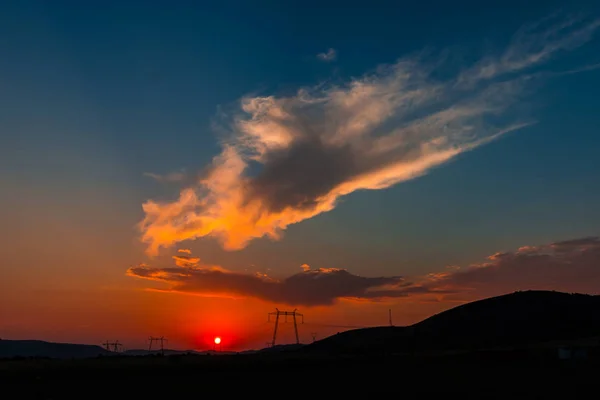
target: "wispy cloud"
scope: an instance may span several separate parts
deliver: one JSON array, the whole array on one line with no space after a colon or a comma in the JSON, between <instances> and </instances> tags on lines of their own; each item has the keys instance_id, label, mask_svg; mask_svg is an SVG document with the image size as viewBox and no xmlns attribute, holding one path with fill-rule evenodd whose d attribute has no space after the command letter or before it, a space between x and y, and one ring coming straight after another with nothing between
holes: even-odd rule
<instances>
[{"instance_id":1,"label":"wispy cloud","mask_svg":"<svg viewBox=\"0 0 600 400\"><path fill-rule=\"evenodd\" d=\"M572 50L588 42L600 25L600 19L587 21L581 17L573 17L556 22L556 14L537 23L524 26L514 35L508 48L499 56L493 56L485 57L459 76L459 82L472 84L485 79L491 79L533 67L546 61L561 51L566 50Z\"/></svg>"},{"instance_id":2,"label":"wispy cloud","mask_svg":"<svg viewBox=\"0 0 600 400\"><path fill-rule=\"evenodd\" d=\"M337 52L334 48L329 48L327 52L319 53L317 56L318 59L325 62L330 62L336 60L337 56Z\"/></svg>"},{"instance_id":3,"label":"wispy cloud","mask_svg":"<svg viewBox=\"0 0 600 400\"><path fill-rule=\"evenodd\" d=\"M357 191L382 189L419 176L467 151L475 148L508 132L531 124L528 116L519 115L516 105L531 81L530 67L539 65L561 50L569 50L584 43L598 27L598 21L569 20L546 27L542 24L525 28L515 36L509 47L497 57L487 56L448 78L440 79L438 72L444 64L425 62L422 56L408 56L345 84L301 89L293 96L246 97L241 100L241 113L230 120L231 131L222 144L222 150L202 176L179 192L179 198L173 201L149 200L143 204L145 217L139 225L149 255L157 254L161 247L170 247L181 241L204 237L215 237L226 250L242 249L254 238L267 237L277 240L288 226L334 209L340 197Z\"/></svg>"},{"instance_id":4,"label":"wispy cloud","mask_svg":"<svg viewBox=\"0 0 600 400\"><path fill-rule=\"evenodd\" d=\"M489 256L486 261L463 268L455 268L426 276L412 286L421 288L422 293L447 291L455 294L459 293L464 300L498 295L520 290L552 290L596 294L600 294L600 239L596 237L586 237L572 240L561 241L539 246L522 246L517 250L509 252L499 252Z\"/></svg>"},{"instance_id":5,"label":"wispy cloud","mask_svg":"<svg viewBox=\"0 0 600 400\"><path fill-rule=\"evenodd\" d=\"M154 173L147 172L143 175L153 179L160 182L183 182L186 178L186 174L183 172L174 172L166 174L163 175Z\"/></svg>"}]
</instances>

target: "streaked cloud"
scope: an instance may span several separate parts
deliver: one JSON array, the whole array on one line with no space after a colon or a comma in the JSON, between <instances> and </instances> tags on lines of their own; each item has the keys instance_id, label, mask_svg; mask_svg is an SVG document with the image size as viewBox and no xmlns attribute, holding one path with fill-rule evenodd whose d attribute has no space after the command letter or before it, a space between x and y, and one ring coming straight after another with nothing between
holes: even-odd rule
<instances>
[{"instance_id":1,"label":"streaked cloud","mask_svg":"<svg viewBox=\"0 0 600 400\"><path fill-rule=\"evenodd\" d=\"M200 261L200 259L196 257L177 255L173 256L172 257L172 258L175 262L176 265L182 267L189 267L196 266Z\"/></svg>"},{"instance_id":2,"label":"streaked cloud","mask_svg":"<svg viewBox=\"0 0 600 400\"><path fill-rule=\"evenodd\" d=\"M317 56L318 59L325 62L330 62L336 60L337 56L337 52L334 48L330 48L326 51L328 52L319 53Z\"/></svg>"},{"instance_id":3,"label":"streaked cloud","mask_svg":"<svg viewBox=\"0 0 600 400\"><path fill-rule=\"evenodd\" d=\"M600 19L586 21L580 17L573 17L557 22L555 15L535 23L524 26L514 35L506 51L499 56L492 56L486 57L464 72L459 78L459 82L473 84L480 80L491 79L529 68L542 63L564 50L572 50L588 42L600 25Z\"/></svg>"},{"instance_id":4,"label":"streaked cloud","mask_svg":"<svg viewBox=\"0 0 600 400\"><path fill-rule=\"evenodd\" d=\"M539 246L523 246L514 251L496 253L488 257L486 261L463 268L455 268L425 277L413 286L422 288L422 293L446 291L453 293L450 298L458 293L465 299L471 299L504 294L520 290L552 290L596 294L600 294L600 239L596 237L586 237L572 240L561 241Z\"/></svg>"},{"instance_id":5,"label":"streaked cloud","mask_svg":"<svg viewBox=\"0 0 600 400\"><path fill-rule=\"evenodd\" d=\"M289 96L246 97L241 100L239 113L226 121L230 128L222 143L222 151L200 177L182 189L177 199L170 201L147 200L143 205L145 216L139 227L149 255L186 240L208 237L216 238L227 251L241 249L254 239L264 237L279 239L288 226L333 210L340 198L358 190L379 190L421 176L461 154L489 142L505 133L531 124L532 120L516 106L536 75L530 70L564 50L570 50L586 42L598 27L598 21L570 20L547 25L548 21L525 28L517 34L507 49L498 56L488 55L450 76L438 72L446 67L442 61L431 62L423 55L408 56L344 84L303 88Z\"/></svg>"},{"instance_id":6,"label":"streaked cloud","mask_svg":"<svg viewBox=\"0 0 600 400\"><path fill-rule=\"evenodd\" d=\"M306 264L301 265L302 271L283 279L276 279L262 273L253 274L233 272L219 266L202 265L199 258L190 256L173 256L176 267L156 268L143 264L131 268L126 272L129 276L162 282L169 286L162 291L220 297L252 297L275 303L297 306L333 305L338 299L351 299L365 301L376 301L405 298L410 301L423 302L444 302L467 301L523 290L551 290L600 294L600 239L596 237L587 237L536 246L523 246L514 251L498 252L487 257L485 261L464 267L450 266L441 271L418 277L361 277L343 269L329 268L312 268Z\"/></svg>"},{"instance_id":7,"label":"streaked cloud","mask_svg":"<svg viewBox=\"0 0 600 400\"><path fill-rule=\"evenodd\" d=\"M186 174L183 172L174 172L162 175L160 174L146 172L144 175L153 179L160 182L183 182L186 178Z\"/></svg>"},{"instance_id":8,"label":"streaked cloud","mask_svg":"<svg viewBox=\"0 0 600 400\"><path fill-rule=\"evenodd\" d=\"M325 268L312 269L306 265L302 265L303 271L281 280L272 278L262 273L252 274L237 273L215 266L202 266L198 258L178 256L174 256L177 267L153 268L143 264L130 268L127 272L128 276L163 282L170 286L164 291L221 297L252 297L279 304L306 306L329 305L342 298L363 299L375 300L374 299L406 296L411 292L419 289L412 288L402 289L403 279L399 277L363 277L354 275L343 269Z\"/></svg>"}]
</instances>

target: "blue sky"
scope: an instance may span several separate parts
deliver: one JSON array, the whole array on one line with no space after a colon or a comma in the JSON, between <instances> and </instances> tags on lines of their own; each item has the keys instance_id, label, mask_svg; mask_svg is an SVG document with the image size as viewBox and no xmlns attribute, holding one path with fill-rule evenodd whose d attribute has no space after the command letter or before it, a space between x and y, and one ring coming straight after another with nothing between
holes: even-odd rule
<instances>
[{"instance_id":1,"label":"blue sky","mask_svg":"<svg viewBox=\"0 0 600 400\"><path fill-rule=\"evenodd\" d=\"M47 2L26 1L0 5L2 89L0 115L2 180L8 196L1 200L8 219L22 236L16 237L7 230L1 235L15 242L27 241L29 250L39 251L41 230L51 237L57 235L55 222L38 227L52 215L74 222L75 235L104 235L100 243L116 252L109 267L90 266L90 275L118 274L129 264L146 259L135 226L144 216L141 205L149 199L174 199L178 192L177 185L158 183L143 173L165 174L181 170L196 171L205 167L221 150L213 124L220 112L237 107L241 97L249 95L289 95L301 87L327 82L344 82L424 48L449 55L457 69L485 55L502 52L515 30L558 11L564 16L577 11L597 19L599 9L584 2L536 2L521 6L520 2L376 2L349 4L318 2L220 2L206 7L199 2ZM247 268L270 269L284 275L296 272L300 264L341 268L367 275L417 274L438 270L448 264L468 264L500 250L596 234L600 222L598 174L600 168L598 127L600 122L595 88L600 87L600 70L592 70L549 78L517 104L538 122L461 155L419 177L382 190L359 191L342 198L336 209L288 227L282 240L257 239L237 252L224 251L214 239L206 238L180 244L193 249L204 261L236 270ZM600 62L597 36L572 51L559 52L539 69L547 71L568 71ZM335 48L336 58L326 63L316 55Z\"/></svg>"}]
</instances>

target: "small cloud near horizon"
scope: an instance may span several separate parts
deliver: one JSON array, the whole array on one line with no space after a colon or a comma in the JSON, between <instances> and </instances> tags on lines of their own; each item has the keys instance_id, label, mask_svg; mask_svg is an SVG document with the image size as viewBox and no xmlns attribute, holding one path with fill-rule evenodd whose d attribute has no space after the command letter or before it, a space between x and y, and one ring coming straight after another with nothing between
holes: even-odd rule
<instances>
[{"instance_id":1,"label":"small cloud near horizon","mask_svg":"<svg viewBox=\"0 0 600 400\"><path fill-rule=\"evenodd\" d=\"M311 269L306 263L302 267L304 271L280 280L272 278L263 273L248 274L229 271L220 267L200 265L200 258L184 256L173 256L177 267L152 268L144 264L129 268L127 272L129 276L168 283L171 287L162 291L220 297L252 297L271 302L302 306L315 306L330 305L340 298L375 299L383 297L392 297L407 296L402 289L403 279L399 277L363 277L354 275L343 269L329 268Z\"/></svg>"},{"instance_id":2,"label":"small cloud near horizon","mask_svg":"<svg viewBox=\"0 0 600 400\"><path fill-rule=\"evenodd\" d=\"M337 52L334 48L329 48L327 52L319 53L317 56L318 59L325 62L331 62L337 59Z\"/></svg>"},{"instance_id":3,"label":"small cloud near horizon","mask_svg":"<svg viewBox=\"0 0 600 400\"><path fill-rule=\"evenodd\" d=\"M586 237L536 246L523 246L512 252L498 252L487 257L485 261L464 267L452 266L441 271L414 278L396 276L364 277L353 274L344 269L330 268L312 269L307 263L301 266L302 271L283 279L276 279L262 273L245 273L233 272L218 266L202 265L199 258L179 255L173 256L176 267L156 268L143 264L129 268L127 272L128 276L162 282L170 286L159 291L219 297L251 297L274 303L286 304L294 306L329 306L341 299L352 299L364 301L376 301L407 298L411 301L424 302L464 302L508 293L521 290L550 290L596 294L600 293L600 239L596 237Z\"/></svg>"},{"instance_id":4,"label":"small cloud near horizon","mask_svg":"<svg viewBox=\"0 0 600 400\"><path fill-rule=\"evenodd\" d=\"M456 268L427 276L419 283L425 292L432 290L446 290L453 293L459 293L466 299L489 297L522 290L551 290L595 294L600 294L600 239L596 237L585 237L572 240L561 241L539 246L523 246L514 251L496 253L487 257L487 261L462 268Z\"/></svg>"}]
</instances>

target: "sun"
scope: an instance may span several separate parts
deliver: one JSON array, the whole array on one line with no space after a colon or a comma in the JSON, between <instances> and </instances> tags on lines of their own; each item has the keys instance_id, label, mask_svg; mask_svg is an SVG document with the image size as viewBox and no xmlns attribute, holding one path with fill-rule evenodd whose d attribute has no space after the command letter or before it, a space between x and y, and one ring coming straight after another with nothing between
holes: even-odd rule
<instances>
[{"instance_id":1,"label":"sun","mask_svg":"<svg viewBox=\"0 0 600 400\"><path fill-rule=\"evenodd\" d=\"M214 342L214 343L218 345L219 344L221 343L221 338L219 337L215 337Z\"/></svg>"}]
</instances>

